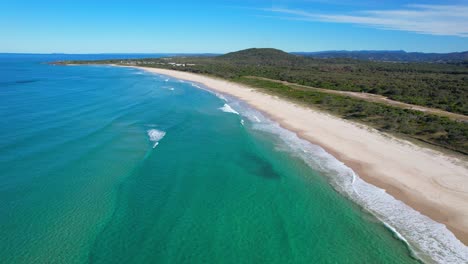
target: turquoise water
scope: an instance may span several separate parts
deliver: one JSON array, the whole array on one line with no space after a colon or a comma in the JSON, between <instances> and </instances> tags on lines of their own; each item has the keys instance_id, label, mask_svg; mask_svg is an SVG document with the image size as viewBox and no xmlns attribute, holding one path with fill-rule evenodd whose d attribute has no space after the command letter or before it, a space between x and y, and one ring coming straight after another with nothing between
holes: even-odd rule
<instances>
[{"instance_id":1,"label":"turquoise water","mask_svg":"<svg viewBox=\"0 0 468 264\"><path fill-rule=\"evenodd\" d=\"M379 221L344 197L329 182L329 177L296 155L289 144L276 133L274 125L258 113L229 98L227 103L235 109L230 112L223 98L198 88L193 84L132 69L100 66L54 66L40 63L48 58L28 58L11 56L0 62L0 249L0 263L416 263L407 246Z\"/></svg>"}]
</instances>

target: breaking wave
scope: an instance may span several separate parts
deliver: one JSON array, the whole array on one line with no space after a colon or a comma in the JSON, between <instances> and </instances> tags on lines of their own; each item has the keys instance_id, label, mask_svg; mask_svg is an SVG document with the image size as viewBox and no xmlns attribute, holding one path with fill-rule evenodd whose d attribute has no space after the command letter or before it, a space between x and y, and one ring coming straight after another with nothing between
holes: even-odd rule
<instances>
[{"instance_id":1,"label":"breaking wave","mask_svg":"<svg viewBox=\"0 0 468 264\"><path fill-rule=\"evenodd\" d=\"M228 104L224 104L223 107L218 108L224 112L231 113L233 113L238 115L240 114L229 105Z\"/></svg>"},{"instance_id":2,"label":"breaking wave","mask_svg":"<svg viewBox=\"0 0 468 264\"><path fill-rule=\"evenodd\" d=\"M154 148L158 145L160 140L166 135L166 132L155 129L150 129L146 131L149 137L149 140L153 142L154 143L153 148Z\"/></svg>"}]
</instances>

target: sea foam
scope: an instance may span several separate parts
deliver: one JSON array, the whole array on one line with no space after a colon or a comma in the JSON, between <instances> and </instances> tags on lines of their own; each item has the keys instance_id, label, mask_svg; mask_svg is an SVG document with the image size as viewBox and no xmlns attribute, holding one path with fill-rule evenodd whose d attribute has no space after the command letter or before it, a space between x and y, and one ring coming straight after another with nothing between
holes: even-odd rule
<instances>
[{"instance_id":1,"label":"sea foam","mask_svg":"<svg viewBox=\"0 0 468 264\"><path fill-rule=\"evenodd\" d=\"M147 133L150 141L154 142L153 148L154 148L158 145L160 140L165 136L166 132L155 129L150 129L146 131L148 132Z\"/></svg>"},{"instance_id":2,"label":"sea foam","mask_svg":"<svg viewBox=\"0 0 468 264\"><path fill-rule=\"evenodd\" d=\"M249 107L242 103L236 102L236 107L241 115L252 121L250 127L255 130L274 135L279 139L276 147L278 151L284 151L303 160L313 169L325 176L333 187L342 194L361 206L382 222L388 229L409 246L413 255L426 263L468 263L468 248L462 243L443 225L418 212L390 195L382 189L368 183L363 180L351 169L320 147L298 137L297 134L283 128L277 123L265 117L258 111Z\"/></svg>"},{"instance_id":3,"label":"sea foam","mask_svg":"<svg viewBox=\"0 0 468 264\"><path fill-rule=\"evenodd\" d=\"M224 104L223 107L218 108L224 112L231 113L233 113L238 115L240 114L229 105L228 104Z\"/></svg>"}]
</instances>

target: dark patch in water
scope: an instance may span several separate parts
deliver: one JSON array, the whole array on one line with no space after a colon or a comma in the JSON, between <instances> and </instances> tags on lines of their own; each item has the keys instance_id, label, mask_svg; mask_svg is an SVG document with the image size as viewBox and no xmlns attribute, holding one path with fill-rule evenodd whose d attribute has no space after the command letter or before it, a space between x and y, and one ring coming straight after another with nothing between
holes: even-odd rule
<instances>
[{"instance_id":1,"label":"dark patch in water","mask_svg":"<svg viewBox=\"0 0 468 264\"><path fill-rule=\"evenodd\" d=\"M22 84L27 83L32 83L40 81L37 79L31 79L27 80L19 80L14 83Z\"/></svg>"},{"instance_id":2,"label":"dark patch in water","mask_svg":"<svg viewBox=\"0 0 468 264\"><path fill-rule=\"evenodd\" d=\"M12 86L16 85L32 83L38 82L41 80L37 79L28 79L24 80L10 81L4 82L0 82L0 85L5 86Z\"/></svg>"},{"instance_id":3,"label":"dark patch in water","mask_svg":"<svg viewBox=\"0 0 468 264\"><path fill-rule=\"evenodd\" d=\"M250 161L248 165L244 167L247 170L251 173L264 178L269 179L278 179L281 177L275 170L272 164L261 157L254 155L250 153L246 153L245 156Z\"/></svg>"}]
</instances>

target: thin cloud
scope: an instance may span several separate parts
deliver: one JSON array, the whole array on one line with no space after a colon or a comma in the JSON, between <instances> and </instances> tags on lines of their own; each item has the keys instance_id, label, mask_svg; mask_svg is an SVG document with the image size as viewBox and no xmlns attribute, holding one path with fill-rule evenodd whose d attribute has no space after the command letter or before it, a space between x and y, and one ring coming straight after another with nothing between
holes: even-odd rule
<instances>
[{"instance_id":1,"label":"thin cloud","mask_svg":"<svg viewBox=\"0 0 468 264\"><path fill-rule=\"evenodd\" d=\"M345 23L373 27L378 29L408 31L423 34L468 37L468 6L454 5L409 5L402 9L392 10L372 10L360 11L349 14L324 14L284 8L265 8L261 10L276 14L282 14L277 18L284 19L325 22L336 23Z\"/></svg>"}]
</instances>

